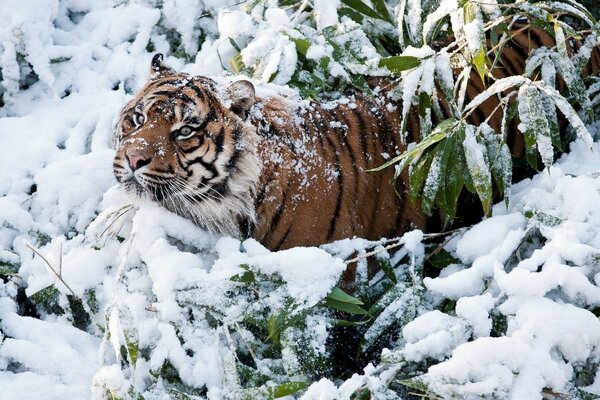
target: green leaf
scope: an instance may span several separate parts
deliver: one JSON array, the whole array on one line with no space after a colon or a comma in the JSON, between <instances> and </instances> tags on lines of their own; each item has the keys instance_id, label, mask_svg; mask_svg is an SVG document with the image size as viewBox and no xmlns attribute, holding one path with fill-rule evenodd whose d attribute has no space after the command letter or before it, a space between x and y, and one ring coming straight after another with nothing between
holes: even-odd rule
<instances>
[{"instance_id":1,"label":"green leaf","mask_svg":"<svg viewBox=\"0 0 600 400\"><path fill-rule=\"evenodd\" d=\"M38 291L29 297L33 303L38 304L44 303L54 299L55 297L59 295L59 291L53 284L45 288Z\"/></svg>"},{"instance_id":2,"label":"green leaf","mask_svg":"<svg viewBox=\"0 0 600 400\"><path fill-rule=\"evenodd\" d=\"M394 22L387 8L385 0L371 0L371 2L376 12L383 17L383 19L391 23L395 23Z\"/></svg>"},{"instance_id":3,"label":"green leaf","mask_svg":"<svg viewBox=\"0 0 600 400\"><path fill-rule=\"evenodd\" d=\"M428 387L423 381L419 380L419 377L414 377L416 378L412 378L404 380L399 381L400 384L422 393L429 393L429 389Z\"/></svg>"},{"instance_id":4,"label":"green leaf","mask_svg":"<svg viewBox=\"0 0 600 400\"><path fill-rule=\"evenodd\" d=\"M240 47L232 38L228 38L230 43L232 46L238 53L241 52L241 48Z\"/></svg>"},{"instance_id":5,"label":"green leaf","mask_svg":"<svg viewBox=\"0 0 600 400\"><path fill-rule=\"evenodd\" d=\"M18 269L18 267L12 264L0 261L0 276L12 276L17 275Z\"/></svg>"},{"instance_id":6,"label":"green leaf","mask_svg":"<svg viewBox=\"0 0 600 400\"><path fill-rule=\"evenodd\" d=\"M307 388L310 385L306 382L287 382L273 387L268 387L269 394L273 396L273 398L279 398L289 396Z\"/></svg>"},{"instance_id":7,"label":"green leaf","mask_svg":"<svg viewBox=\"0 0 600 400\"><path fill-rule=\"evenodd\" d=\"M242 283L248 283L255 282L256 278L253 272L248 270L244 272L236 275L235 275L230 278L231 281Z\"/></svg>"},{"instance_id":8,"label":"green leaf","mask_svg":"<svg viewBox=\"0 0 600 400\"><path fill-rule=\"evenodd\" d=\"M560 218L546 213L538 210L533 211L529 210L524 213L526 218L537 222L542 225L549 227L554 227L560 225L564 220Z\"/></svg>"},{"instance_id":9,"label":"green leaf","mask_svg":"<svg viewBox=\"0 0 600 400\"><path fill-rule=\"evenodd\" d=\"M446 137L443 141L436 145L436 146L432 151L434 156L423 187L422 194L422 210L427 216L431 216L434 202L439 188L442 175L441 164L441 160L443 156L445 145L448 141Z\"/></svg>"},{"instance_id":10,"label":"green leaf","mask_svg":"<svg viewBox=\"0 0 600 400\"><path fill-rule=\"evenodd\" d=\"M304 310L304 312L293 312L297 309L294 304L290 302L286 307L278 312L273 313L267 320L267 331L269 340L278 345L280 344L280 335L283 330L291 326L295 326L297 322L303 319L308 310Z\"/></svg>"},{"instance_id":11,"label":"green leaf","mask_svg":"<svg viewBox=\"0 0 600 400\"><path fill-rule=\"evenodd\" d=\"M488 158L491 168L492 176L499 189L503 192L507 207L510 195L510 189L512 182L512 159L509 147L503 140L501 135L497 134L488 124L482 124L479 129L484 138L488 154Z\"/></svg>"},{"instance_id":12,"label":"green leaf","mask_svg":"<svg viewBox=\"0 0 600 400\"><path fill-rule=\"evenodd\" d=\"M361 25L364 19L364 18L362 14L349 7L341 7L338 12L339 16L346 16L355 22Z\"/></svg>"},{"instance_id":13,"label":"green leaf","mask_svg":"<svg viewBox=\"0 0 600 400\"><path fill-rule=\"evenodd\" d=\"M127 351L131 360L133 368L134 367L135 368L139 353L139 342L135 339L136 338L132 335L125 334L125 340L127 347Z\"/></svg>"},{"instance_id":14,"label":"green leaf","mask_svg":"<svg viewBox=\"0 0 600 400\"><path fill-rule=\"evenodd\" d=\"M340 288L337 286L332 289L332 291L327 295L327 299L330 299L335 300L341 302L360 305L361 305L365 304L360 300L350 295L345 292Z\"/></svg>"},{"instance_id":15,"label":"green leaf","mask_svg":"<svg viewBox=\"0 0 600 400\"><path fill-rule=\"evenodd\" d=\"M439 205L444 212L452 218L455 218L456 200L457 200L454 195L454 186L456 183L457 179L449 179L449 175L455 175L453 170L454 162L451 157L457 145L455 138L455 135L451 135L438 145L440 155L439 168L439 185L438 192L436 195ZM446 187L448 183L451 187L450 188Z\"/></svg>"},{"instance_id":16,"label":"green leaf","mask_svg":"<svg viewBox=\"0 0 600 400\"><path fill-rule=\"evenodd\" d=\"M230 60L230 65L232 69L232 70L235 74L239 74L244 70L245 66L242 60L242 57L240 53L239 53Z\"/></svg>"},{"instance_id":17,"label":"green leaf","mask_svg":"<svg viewBox=\"0 0 600 400\"><path fill-rule=\"evenodd\" d=\"M432 133L412 148L397 156L387 161L387 162L380 166L367 171L370 172L374 172L379 171L397 163L401 163L398 169L400 171L414 160L421 156L425 150L446 137L452 130L458 122L454 117L449 119L445 120L438 124Z\"/></svg>"},{"instance_id":18,"label":"green leaf","mask_svg":"<svg viewBox=\"0 0 600 400\"><path fill-rule=\"evenodd\" d=\"M421 63L421 59L413 56L402 56L398 55L400 56L395 56L383 58L379 60L379 67L384 67L392 72L397 74L404 71L418 67Z\"/></svg>"},{"instance_id":19,"label":"green leaf","mask_svg":"<svg viewBox=\"0 0 600 400\"><path fill-rule=\"evenodd\" d=\"M465 139L463 142L463 147L466 160L466 164L475 190L479 197L486 215L490 214L492 201L492 190L490 166L483 151L483 146L477 142L474 131L474 127L468 124L465 128Z\"/></svg>"},{"instance_id":20,"label":"green leaf","mask_svg":"<svg viewBox=\"0 0 600 400\"><path fill-rule=\"evenodd\" d=\"M389 16L389 13L386 18L386 16L381 15L376 11L364 3L360 0L342 0L342 3L364 15L368 16L372 18L383 20L391 23L393 22Z\"/></svg>"},{"instance_id":21,"label":"green leaf","mask_svg":"<svg viewBox=\"0 0 600 400\"><path fill-rule=\"evenodd\" d=\"M479 33L478 42L479 40L479 47L475 52L471 54L472 62L476 69L483 83L487 72L487 46L484 32L482 28ZM477 4L469 1L463 6L464 14L464 19L465 25L474 21L483 19L481 11Z\"/></svg>"},{"instance_id":22,"label":"green leaf","mask_svg":"<svg viewBox=\"0 0 600 400\"><path fill-rule=\"evenodd\" d=\"M427 151L424 155L419 158L411 167L409 174L409 197L413 204L417 204L418 198L430 168L433 158L435 154L433 151Z\"/></svg>"},{"instance_id":23,"label":"green leaf","mask_svg":"<svg viewBox=\"0 0 600 400\"><path fill-rule=\"evenodd\" d=\"M518 106L519 114L521 118L521 123L518 127L523 131L526 147L526 156L527 160L533 168L537 168L537 159L536 144L543 162L546 167L550 166L553 161L553 152L551 147L550 128L546 114L543 108L543 101L539 92L535 87L529 86L524 86L519 89Z\"/></svg>"},{"instance_id":24,"label":"green leaf","mask_svg":"<svg viewBox=\"0 0 600 400\"><path fill-rule=\"evenodd\" d=\"M397 278L395 273L389 260L387 259L378 259L378 263L381 269L388 278L395 284L397 283Z\"/></svg>"},{"instance_id":25,"label":"green leaf","mask_svg":"<svg viewBox=\"0 0 600 400\"><path fill-rule=\"evenodd\" d=\"M356 304L346 302L342 302L328 297L325 300L325 304L330 307L340 311L346 312L351 314L366 315L367 311L358 305Z\"/></svg>"},{"instance_id":26,"label":"green leaf","mask_svg":"<svg viewBox=\"0 0 600 400\"><path fill-rule=\"evenodd\" d=\"M460 263L460 260L454 257L446 250L442 248L438 250L429 257L429 262L435 267L441 269L445 268L452 264L456 264Z\"/></svg>"},{"instance_id":27,"label":"green leaf","mask_svg":"<svg viewBox=\"0 0 600 400\"><path fill-rule=\"evenodd\" d=\"M268 339L272 341L273 343L278 344L280 343L280 335L285 327L285 315L282 313L275 313L269 317L267 323L267 327Z\"/></svg>"},{"instance_id":28,"label":"green leaf","mask_svg":"<svg viewBox=\"0 0 600 400\"><path fill-rule=\"evenodd\" d=\"M372 398L372 396L370 390L366 388L359 388L354 392L350 398L352 400L368 400Z\"/></svg>"},{"instance_id":29,"label":"green leaf","mask_svg":"<svg viewBox=\"0 0 600 400\"><path fill-rule=\"evenodd\" d=\"M289 36L288 36L293 43L295 44L297 52L303 55L305 57L311 44L310 40L304 39L293 38Z\"/></svg>"}]
</instances>

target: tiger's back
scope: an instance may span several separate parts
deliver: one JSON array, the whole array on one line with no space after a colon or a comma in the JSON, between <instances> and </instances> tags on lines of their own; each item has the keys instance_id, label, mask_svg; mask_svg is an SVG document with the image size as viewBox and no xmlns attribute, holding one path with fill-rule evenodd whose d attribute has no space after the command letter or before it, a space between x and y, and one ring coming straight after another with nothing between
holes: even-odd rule
<instances>
[{"instance_id":1,"label":"tiger's back","mask_svg":"<svg viewBox=\"0 0 600 400\"><path fill-rule=\"evenodd\" d=\"M329 106L313 103L304 108L292 109L281 99L272 99L258 103L255 111L250 116L251 124L257 126L261 142L258 153L263 165L256 202L257 222L253 235L270 249L288 248L297 245L316 245L353 236L374 239L393 236L414 227L424 228L425 218L419 208L409 204L405 195L404 179L398 179L396 188L401 197L395 193L394 169L390 168L377 172L367 171L382 165L390 157L400 154L406 147L400 143L400 115L393 103L383 96L375 97L356 92L348 101L338 102Z\"/></svg>"}]
</instances>

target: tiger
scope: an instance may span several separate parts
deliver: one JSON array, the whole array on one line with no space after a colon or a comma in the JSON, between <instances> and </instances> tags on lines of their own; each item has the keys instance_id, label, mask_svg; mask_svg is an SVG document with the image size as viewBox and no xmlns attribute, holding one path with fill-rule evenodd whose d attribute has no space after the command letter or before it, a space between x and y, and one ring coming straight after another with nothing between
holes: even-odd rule
<instances>
[{"instance_id":1,"label":"tiger","mask_svg":"<svg viewBox=\"0 0 600 400\"><path fill-rule=\"evenodd\" d=\"M418 112L410 112L406 122L407 140L401 140L401 101L390 96L391 91L376 91L374 95L356 90L338 102L296 101L283 95L257 96L255 87L249 80L240 79L224 87L211 78L178 72L166 65L162 53L152 57L148 81L123 109L116 130L117 148L113 164L114 175L122 188L134 197L148 199L214 233L241 238L254 238L272 251L299 246L314 246L346 238L357 237L373 240L400 235L410 229L426 230L431 221L418 205L408 200L408 171L402 171L396 180L393 167L367 173L407 150L407 143L418 141L419 125ZM554 38L540 29L512 29L510 40L502 51L499 66L493 71L499 77L522 74L527 56L535 48L554 45ZM468 122L477 125L486 120L493 127L499 127L502 121L498 98L490 97L469 116ZM468 101L485 89L486 83L473 71L470 76L466 96ZM507 140L514 154L523 153L523 138L514 125L510 127ZM599 53L595 51L589 64L599 63Z\"/></svg>"},{"instance_id":2,"label":"tiger","mask_svg":"<svg viewBox=\"0 0 600 400\"><path fill-rule=\"evenodd\" d=\"M165 65L161 53L152 58L149 81L123 109L118 126L118 144L113 166L115 177L126 192L149 199L215 233L237 237L253 237L272 251L298 246L312 246L354 236L375 239L425 225L425 218L418 208L410 206L395 194L395 190L406 191L405 185L394 188L394 171L390 169L377 173L364 172L382 164L387 158L405 150L399 135L399 113L390 109L393 105L388 101L357 92L344 101L328 107L320 103L301 104L283 96L257 97L254 85L247 80L237 80L221 91L214 81L206 77L178 73Z\"/></svg>"}]
</instances>

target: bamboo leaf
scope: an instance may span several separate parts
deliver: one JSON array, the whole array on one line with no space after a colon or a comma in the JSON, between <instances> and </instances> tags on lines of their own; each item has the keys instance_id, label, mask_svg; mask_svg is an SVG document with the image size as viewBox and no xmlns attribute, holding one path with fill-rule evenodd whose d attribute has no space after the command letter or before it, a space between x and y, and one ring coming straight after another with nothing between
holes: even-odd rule
<instances>
[{"instance_id":1,"label":"bamboo leaf","mask_svg":"<svg viewBox=\"0 0 600 400\"><path fill-rule=\"evenodd\" d=\"M432 254L429 258L429 262L435 267L441 269L445 268L452 264L456 264L460 263L460 260L451 255L448 251L441 247L436 253Z\"/></svg>"},{"instance_id":2,"label":"bamboo leaf","mask_svg":"<svg viewBox=\"0 0 600 400\"><path fill-rule=\"evenodd\" d=\"M365 304L360 300L346 293L340 288L337 286L332 289L332 291L327 295L327 299L332 299L340 302L361 305Z\"/></svg>"},{"instance_id":3,"label":"bamboo leaf","mask_svg":"<svg viewBox=\"0 0 600 400\"><path fill-rule=\"evenodd\" d=\"M371 2L376 12L383 17L383 19L393 24L393 20L387 8L385 0L371 0Z\"/></svg>"},{"instance_id":4,"label":"bamboo leaf","mask_svg":"<svg viewBox=\"0 0 600 400\"><path fill-rule=\"evenodd\" d=\"M231 58L230 63L232 70L235 74L239 74L244 70L245 66L242 60L242 56L240 52L238 54Z\"/></svg>"},{"instance_id":5,"label":"bamboo leaf","mask_svg":"<svg viewBox=\"0 0 600 400\"><path fill-rule=\"evenodd\" d=\"M325 300L325 304L330 307L340 311L346 312L352 314L363 315L367 315L367 311L363 308L356 304L346 302L342 302L328 297Z\"/></svg>"},{"instance_id":6,"label":"bamboo leaf","mask_svg":"<svg viewBox=\"0 0 600 400\"><path fill-rule=\"evenodd\" d=\"M413 56L402 56L398 55L400 56L395 56L383 58L379 60L379 67L384 67L392 72L397 74L403 71L409 70L418 67L421 63L421 59Z\"/></svg>"},{"instance_id":7,"label":"bamboo leaf","mask_svg":"<svg viewBox=\"0 0 600 400\"><path fill-rule=\"evenodd\" d=\"M456 152L459 146L454 134L445 140L442 150L440 183L441 185L438 195L438 201L441 208L450 218L456 217L456 209L459 195L463 185L462 172L460 168L464 167L459 164L457 159L453 156Z\"/></svg>"},{"instance_id":8,"label":"bamboo leaf","mask_svg":"<svg viewBox=\"0 0 600 400\"><path fill-rule=\"evenodd\" d=\"M421 155L429 147L443 139L448 134L448 130L452 124L456 124L458 120L451 118L440 123L429 136L409 150L407 150L403 153L389 160L382 165L373 169L366 171L371 172L375 172L386 168L394 164L401 163L397 170L402 170L410 163Z\"/></svg>"},{"instance_id":9,"label":"bamboo leaf","mask_svg":"<svg viewBox=\"0 0 600 400\"><path fill-rule=\"evenodd\" d=\"M475 190L479 197L486 215L490 214L492 199L492 189L490 167L486 159L483 146L477 142L474 132L474 127L468 124L465 128L465 139L463 142L463 147L466 160L466 164Z\"/></svg>"},{"instance_id":10,"label":"bamboo leaf","mask_svg":"<svg viewBox=\"0 0 600 400\"><path fill-rule=\"evenodd\" d=\"M464 13L464 19L465 23L464 28L467 39L468 47L471 53L471 62L475 67L483 83L487 72L487 48L486 39L483 27L483 17L479 6L475 3L470 1L465 3L463 7Z\"/></svg>"},{"instance_id":11,"label":"bamboo leaf","mask_svg":"<svg viewBox=\"0 0 600 400\"><path fill-rule=\"evenodd\" d=\"M287 382L282 384L269 388L269 394L273 396L273 398L279 398L292 395L298 392L307 388L309 384L305 382Z\"/></svg>"},{"instance_id":12,"label":"bamboo leaf","mask_svg":"<svg viewBox=\"0 0 600 400\"><path fill-rule=\"evenodd\" d=\"M429 151L422 156L413 164L411 166L409 173L409 196L413 204L417 204L418 198L430 168L435 152Z\"/></svg>"},{"instance_id":13,"label":"bamboo leaf","mask_svg":"<svg viewBox=\"0 0 600 400\"><path fill-rule=\"evenodd\" d=\"M351 8L369 17L377 19L386 21L391 23L393 22L388 13L387 17L380 14L360 0L342 0L342 3Z\"/></svg>"},{"instance_id":14,"label":"bamboo leaf","mask_svg":"<svg viewBox=\"0 0 600 400\"><path fill-rule=\"evenodd\" d=\"M550 135L550 127L543 106L543 101L537 88L529 85L520 87L518 99L519 104L518 109L521 122L519 128L524 134L526 145L526 156L528 161L533 168L537 168L537 155L534 149L536 145L545 166L547 167L551 165L553 161L553 152Z\"/></svg>"},{"instance_id":15,"label":"bamboo leaf","mask_svg":"<svg viewBox=\"0 0 600 400\"><path fill-rule=\"evenodd\" d=\"M288 36L293 43L295 44L297 52L303 55L305 57L311 44L310 40L304 39L293 38L289 36Z\"/></svg>"},{"instance_id":16,"label":"bamboo leaf","mask_svg":"<svg viewBox=\"0 0 600 400\"><path fill-rule=\"evenodd\" d=\"M439 189L442 173L441 166L445 145L448 141L447 137L445 140L436 145L436 146L432 151L434 156L425 181L422 192L422 207L423 211L426 215L431 216L435 198Z\"/></svg>"}]
</instances>

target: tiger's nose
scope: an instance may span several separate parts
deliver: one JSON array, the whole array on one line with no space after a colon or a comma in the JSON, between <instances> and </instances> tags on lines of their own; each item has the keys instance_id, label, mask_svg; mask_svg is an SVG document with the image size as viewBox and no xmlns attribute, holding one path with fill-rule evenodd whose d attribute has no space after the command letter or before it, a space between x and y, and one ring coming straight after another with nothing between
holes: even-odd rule
<instances>
[{"instance_id":1,"label":"tiger's nose","mask_svg":"<svg viewBox=\"0 0 600 400\"><path fill-rule=\"evenodd\" d=\"M133 153L126 153L125 156L132 171L134 171L150 163L150 158L147 157L143 155Z\"/></svg>"}]
</instances>

